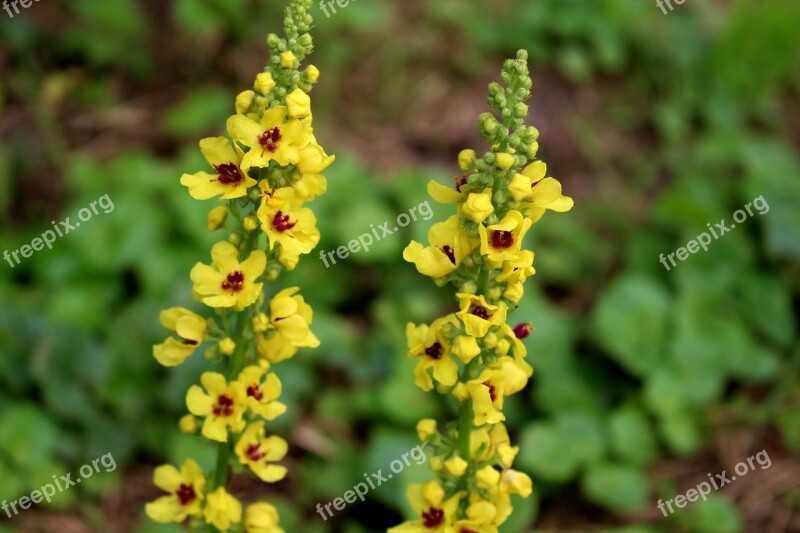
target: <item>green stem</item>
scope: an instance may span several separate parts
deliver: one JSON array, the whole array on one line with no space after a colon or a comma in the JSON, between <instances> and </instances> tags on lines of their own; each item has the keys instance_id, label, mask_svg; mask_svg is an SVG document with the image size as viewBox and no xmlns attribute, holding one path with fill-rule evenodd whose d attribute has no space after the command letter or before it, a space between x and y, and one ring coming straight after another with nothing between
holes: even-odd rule
<instances>
[{"instance_id":1,"label":"green stem","mask_svg":"<svg viewBox=\"0 0 800 533\"><path fill-rule=\"evenodd\" d=\"M245 362L247 344L244 338L246 327L250 319L250 311L246 309L236 314L236 328L232 338L235 343L235 348L228 364L226 375L228 381L234 380L243 367ZM229 442L219 443L213 488L226 487L231 453L231 446ZM258 235L253 231L240 252L245 259L257 244Z\"/></svg>"},{"instance_id":2,"label":"green stem","mask_svg":"<svg viewBox=\"0 0 800 533\"><path fill-rule=\"evenodd\" d=\"M471 434L473 426L473 413L471 401L468 399L461 403L459 413L459 421L458 444L459 456L465 461L470 462L471 448Z\"/></svg>"}]
</instances>

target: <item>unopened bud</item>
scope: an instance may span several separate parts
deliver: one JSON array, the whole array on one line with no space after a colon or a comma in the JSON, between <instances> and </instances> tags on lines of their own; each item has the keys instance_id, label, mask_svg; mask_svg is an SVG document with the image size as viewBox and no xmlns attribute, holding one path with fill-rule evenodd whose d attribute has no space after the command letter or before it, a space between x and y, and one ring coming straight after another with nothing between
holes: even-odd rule
<instances>
[{"instance_id":1,"label":"unopened bud","mask_svg":"<svg viewBox=\"0 0 800 533\"><path fill-rule=\"evenodd\" d=\"M534 329L531 322L527 322L525 323L521 323L515 326L513 329L515 336L519 339L523 339L527 338Z\"/></svg>"},{"instance_id":2,"label":"unopened bud","mask_svg":"<svg viewBox=\"0 0 800 533\"><path fill-rule=\"evenodd\" d=\"M212 232L217 230L224 226L226 222L228 214L228 209L224 206L217 206L210 211L207 217L207 226L208 230Z\"/></svg>"},{"instance_id":3,"label":"unopened bud","mask_svg":"<svg viewBox=\"0 0 800 533\"><path fill-rule=\"evenodd\" d=\"M474 167L477 157L476 151L469 149L465 149L460 152L458 156L458 162L461 169L465 171L470 170Z\"/></svg>"}]
</instances>

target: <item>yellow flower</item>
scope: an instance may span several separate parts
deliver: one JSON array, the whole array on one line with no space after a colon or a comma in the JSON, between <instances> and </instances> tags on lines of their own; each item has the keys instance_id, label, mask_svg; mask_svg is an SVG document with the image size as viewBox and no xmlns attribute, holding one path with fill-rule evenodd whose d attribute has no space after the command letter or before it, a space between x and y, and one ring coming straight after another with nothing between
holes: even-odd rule
<instances>
[{"instance_id":1,"label":"yellow flower","mask_svg":"<svg viewBox=\"0 0 800 533\"><path fill-rule=\"evenodd\" d=\"M419 520L406 522L398 526L389 529L387 533L451 533L451 527L455 521L459 502L463 494L458 493L445 500L445 493L439 481L429 481L423 484L412 484L408 487L407 496L415 512L420 516Z\"/></svg>"},{"instance_id":2,"label":"yellow flower","mask_svg":"<svg viewBox=\"0 0 800 533\"><path fill-rule=\"evenodd\" d=\"M302 90L298 88L287 95L286 100L289 116L295 118L302 118L308 116L311 112L311 101L309 95Z\"/></svg>"},{"instance_id":3,"label":"yellow flower","mask_svg":"<svg viewBox=\"0 0 800 533\"><path fill-rule=\"evenodd\" d=\"M309 65L306 70L306 76L310 84L311 83L315 83L318 81L320 73L317 67L313 65Z\"/></svg>"},{"instance_id":4,"label":"yellow flower","mask_svg":"<svg viewBox=\"0 0 800 533\"><path fill-rule=\"evenodd\" d=\"M479 470L476 475L477 484L478 488L490 490L496 489L500 482L501 477L499 472L491 465L487 465Z\"/></svg>"},{"instance_id":5,"label":"yellow flower","mask_svg":"<svg viewBox=\"0 0 800 533\"><path fill-rule=\"evenodd\" d=\"M265 437L264 422L257 422L249 425L240 438L235 448L236 453L242 465L249 467L262 481L270 483L278 481L284 478L287 472L285 467L278 465L270 464L281 460L287 455L288 445L284 439L276 436Z\"/></svg>"},{"instance_id":6,"label":"yellow flower","mask_svg":"<svg viewBox=\"0 0 800 533\"><path fill-rule=\"evenodd\" d=\"M267 234L271 251L277 244L281 247L279 260L287 269L291 270L296 266L300 255L309 253L319 243L320 235L316 227L316 217L310 209L299 207L295 189L288 187L284 187L263 195L261 204L257 212L257 216L261 222L263 231Z\"/></svg>"},{"instance_id":7,"label":"yellow flower","mask_svg":"<svg viewBox=\"0 0 800 533\"><path fill-rule=\"evenodd\" d=\"M469 193L462 207L462 211L467 218L478 224L482 223L486 218L494 212L494 207L492 203L492 189L487 189L479 193Z\"/></svg>"},{"instance_id":8,"label":"yellow flower","mask_svg":"<svg viewBox=\"0 0 800 533\"><path fill-rule=\"evenodd\" d=\"M327 180L320 173L334 162L335 156L326 154L323 148L317 144L312 137L312 141L304 148L300 152L300 158L295 169L301 173L301 178L291 184L296 193L296 200L304 202L310 201L327 191Z\"/></svg>"},{"instance_id":9,"label":"yellow flower","mask_svg":"<svg viewBox=\"0 0 800 533\"><path fill-rule=\"evenodd\" d=\"M281 62L281 66L284 68L291 68L296 65L297 59L295 55L292 51L287 51L280 54Z\"/></svg>"},{"instance_id":10,"label":"yellow flower","mask_svg":"<svg viewBox=\"0 0 800 533\"><path fill-rule=\"evenodd\" d=\"M464 324L467 335L479 338L484 337L492 326L498 326L506 323L507 309L507 305L502 302L497 305L488 304L483 296L478 296L466 293L458 293L460 310L456 315Z\"/></svg>"},{"instance_id":11,"label":"yellow flower","mask_svg":"<svg viewBox=\"0 0 800 533\"><path fill-rule=\"evenodd\" d=\"M532 372L532 368L523 361L524 365L519 364L513 357L501 357L492 368L500 371L504 377L503 380L503 393L506 397L512 395L520 391L525 387ZM530 369L531 374L527 373Z\"/></svg>"},{"instance_id":12,"label":"yellow flower","mask_svg":"<svg viewBox=\"0 0 800 533\"><path fill-rule=\"evenodd\" d=\"M243 221L243 227L246 231L250 232L256 230L259 226L259 222L257 218L253 216L246 216Z\"/></svg>"},{"instance_id":13,"label":"yellow flower","mask_svg":"<svg viewBox=\"0 0 800 533\"><path fill-rule=\"evenodd\" d=\"M459 477L463 475L467 468L468 464L465 460L458 456L454 456L443 463L447 470L452 476Z\"/></svg>"},{"instance_id":14,"label":"yellow flower","mask_svg":"<svg viewBox=\"0 0 800 533\"><path fill-rule=\"evenodd\" d=\"M231 339L226 337L225 339L221 340L218 344L219 349L223 354L228 356L232 355L236 347L236 343Z\"/></svg>"},{"instance_id":15,"label":"yellow flower","mask_svg":"<svg viewBox=\"0 0 800 533\"><path fill-rule=\"evenodd\" d=\"M472 402L474 414L474 422L476 426L481 426L485 424L496 424L506 419L502 412L504 393L503 389L504 379L503 373L499 371L486 369L482 372L478 378L468 382L466 388Z\"/></svg>"},{"instance_id":16,"label":"yellow flower","mask_svg":"<svg viewBox=\"0 0 800 533\"><path fill-rule=\"evenodd\" d=\"M433 368L433 377L440 383L446 386L451 386L456 383L458 376L458 367L449 354L450 341L445 335L444 327L448 326L457 327L458 323L454 316L450 315L433 321L430 327L424 324L419 326L409 323L406 329L406 333L409 350L407 356L421 359L414 370L417 385L427 392L433 388L433 383L427 371L429 368Z\"/></svg>"},{"instance_id":17,"label":"yellow flower","mask_svg":"<svg viewBox=\"0 0 800 533\"><path fill-rule=\"evenodd\" d=\"M429 181L427 188L428 194L436 201L443 204L459 204L464 202L471 191L473 187L466 183L466 179L461 180L456 179L456 190L444 186L434 180Z\"/></svg>"},{"instance_id":18,"label":"yellow flower","mask_svg":"<svg viewBox=\"0 0 800 533\"><path fill-rule=\"evenodd\" d=\"M527 474L511 469L506 469L501 475L499 487L500 491L507 494L517 494L523 498L527 498L532 492L532 481Z\"/></svg>"},{"instance_id":19,"label":"yellow flower","mask_svg":"<svg viewBox=\"0 0 800 533\"><path fill-rule=\"evenodd\" d=\"M183 432L187 434L195 434L199 427L196 418L192 415L184 415L179 421L179 429Z\"/></svg>"},{"instance_id":20,"label":"yellow flower","mask_svg":"<svg viewBox=\"0 0 800 533\"><path fill-rule=\"evenodd\" d=\"M236 98L235 103L235 110L237 114L244 114L249 110L253 103L255 99L255 92L251 90L241 92Z\"/></svg>"},{"instance_id":21,"label":"yellow flower","mask_svg":"<svg viewBox=\"0 0 800 533\"><path fill-rule=\"evenodd\" d=\"M270 323L275 329L278 337L295 347L306 347L315 348L319 346L320 342L310 329L310 325L313 321L313 310L298 293L299 287L292 287L283 290L274 296L270 303L270 314L269 319Z\"/></svg>"},{"instance_id":22,"label":"yellow flower","mask_svg":"<svg viewBox=\"0 0 800 533\"><path fill-rule=\"evenodd\" d=\"M468 335L459 335L456 339L450 351L464 363L467 364L482 352L476 338Z\"/></svg>"},{"instance_id":23,"label":"yellow flower","mask_svg":"<svg viewBox=\"0 0 800 533\"><path fill-rule=\"evenodd\" d=\"M454 525L454 533L497 533L498 530L496 526L497 510L494 504L486 501L477 501L469 506L466 511L467 519L458 521Z\"/></svg>"},{"instance_id":24,"label":"yellow flower","mask_svg":"<svg viewBox=\"0 0 800 533\"><path fill-rule=\"evenodd\" d=\"M300 156L300 150L309 143L311 135L311 129L296 119L287 119L288 109L284 106L279 106L266 111L260 121L248 115L237 114L229 118L227 124L229 134L237 142L249 148L242 158L241 168L246 171L253 167L268 167L271 160L275 160L279 165L284 166L297 163Z\"/></svg>"},{"instance_id":25,"label":"yellow flower","mask_svg":"<svg viewBox=\"0 0 800 533\"><path fill-rule=\"evenodd\" d=\"M228 383L222 374L210 372L205 372L201 377L202 388L194 384L188 391L186 401L188 409L193 415L205 418L202 430L202 435L209 439L220 442L227 442L229 429L237 434L243 430L246 424L242 418L246 405L247 396L243 385L236 381Z\"/></svg>"},{"instance_id":26,"label":"yellow flower","mask_svg":"<svg viewBox=\"0 0 800 533\"><path fill-rule=\"evenodd\" d=\"M240 311L256 302L261 292L263 284L254 282L264 271L266 267L266 254L260 250L256 250L241 264L238 260L238 249L227 241L220 241L212 247L211 255L213 260L212 267L198 262L191 272L190 277L194 284L194 290L201 298L203 302L211 307L233 308Z\"/></svg>"},{"instance_id":27,"label":"yellow flower","mask_svg":"<svg viewBox=\"0 0 800 533\"><path fill-rule=\"evenodd\" d=\"M247 393L247 406L256 414L267 420L272 420L286 412L286 406L282 403L277 401L282 391L282 385L277 375L270 372L262 382L262 378L268 369L257 366L251 366L244 369L240 374L237 381L241 383Z\"/></svg>"},{"instance_id":28,"label":"yellow flower","mask_svg":"<svg viewBox=\"0 0 800 533\"><path fill-rule=\"evenodd\" d=\"M203 500L206 481L202 470L194 460L188 459L179 470L170 465L164 465L157 468L154 473L154 484L169 494L147 504L145 509L148 517L159 523L182 522L189 517L198 516L202 513L201 505Z\"/></svg>"},{"instance_id":29,"label":"yellow flower","mask_svg":"<svg viewBox=\"0 0 800 533\"><path fill-rule=\"evenodd\" d=\"M477 159L477 155L475 151L471 149L465 149L460 152L458 156L458 160L459 166L463 171L471 170Z\"/></svg>"},{"instance_id":30,"label":"yellow flower","mask_svg":"<svg viewBox=\"0 0 800 533\"><path fill-rule=\"evenodd\" d=\"M276 363L293 357L299 349L293 345L282 337L273 333L272 336L257 335L256 340L256 350L260 360L260 364Z\"/></svg>"},{"instance_id":31,"label":"yellow flower","mask_svg":"<svg viewBox=\"0 0 800 533\"><path fill-rule=\"evenodd\" d=\"M418 422L416 428L419 439L423 442L427 441L437 430L437 424L436 420L432 419L423 419Z\"/></svg>"},{"instance_id":32,"label":"yellow flower","mask_svg":"<svg viewBox=\"0 0 800 533\"><path fill-rule=\"evenodd\" d=\"M207 227L210 232L216 231L218 229L222 228L225 224L229 213L226 206L217 206L210 211L207 217Z\"/></svg>"},{"instance_id":33,"label":"yellow flower","mask_svg":"<svg viewBox=\"0 0 800 533\"><path fill-rule=\"evenodd\" d=\"M204 514L206 523L211 524L220 531L227 531L232 524L237 524L241 522L242 514L242 507L240 502L226 491L223 487L220 487L208 495Z\"/></svg>"},{"instance_id":34,"label":"yellow flower","mask_svg":"<svg viewBox=\"0 0 800 533\"><path fill-rule=\"evenodd\" d=\"M153 346L153 354L156 360L161 364L168 367L176 366L182 363L190 356L204 340L206 329L206 321L201 317L185 308L175 307L161 312L159 317L162 325L177 334L178 338L172 337L166 339L164 343Z\"/></svg>"},{"instance_id":35,"label":"yellow flower","mask_svg":"<svg viewBox=\"0 0 800 533\"><path fill-rule=\"evenodd\" d=\"M433 278L440 285L444 283L446 276L455 271L464 259L470 255L478 247L478 241L468 236L460 227L458 215L454 215L443 222L433 224L428 233L428 239L431 245L427 247L413 240L403 252L403 257L407 262L414 263L418 271L422 274Z\"/></svg>"},{"instance_id":36,"label":"yellow flower","mask_svg":"<svg viewBox=\"0 0 800 533\"><path fill-rule=\"evenodd\" d=\"M511 260L504 263L501 273L496 278L497 281L507 284L504 297L515 303L519 302L524 292L523 285L527 278L535 274L535 270L532 265L534 260L534 252L527 250L522 250L516 257Z\"/></svg>"},{"instance_id":37,"label":"yellow flower","mask_svg":"<svg viewBox=\"0 0 800 533\"><path fill-rule=\"evenodd\" d=\"M492 266L499 266L505 261L512 261L518 258L524 237L531 225L530 219L524 218L520 212L511 210L507 213L499 223L487 226L479 225L480 245L481 253Z\"/></svg>"},{"instance_id":38,"label":"yellow flower","mask_svg":"<svg viewBox=\"0 0 800 533\"><path fill-rule=\"evenodd\" d=\"M521 202L521 209L534 223L539 220L547 209L557 212L566 212L572 209L574 203L572 198L563 195L561 183L551 177L545 177L547 171L545 162L536 161L525 168L521 173L514 176L510 185L510 190L515 199Z\"/></svg>"},{"instance_id":39,"label":"yellow flower","mask_svg":"<svg viewBox=\"0 0 800 533\"><path fill-rule=\"evenodd\" d=\"M276 84L271 73L267 72L260 72L256 77L254 84L254 89L260 93L261 95L266 96L272 91Z\"/></svg>"},{"instance_id":40,"label":"yellow flower","mask_svg":"<svg viewBox=\"0 0 800 533\"><path fill-rule=\"evenodd\" d=\"M267 503L256 503L247 507L244 520L246 533L286 533L279 526L279 516L275 507Z\"/></svg>"},{"instance_id":41,"label":"yellow flower","mask_svg":"<svg viewBox=\"0 0 800 533\"><path fill-rule=\"evenodd\" d=\"M201 152L214 170L214 175L207 172L200 172L193 174L183 174L180 180L181 184L189 188L190 195L195 199L202 200L218 197L222 200L234 199L245 196L248 188L256 184L256 181L248 176L241 166L242 160L242 152L238 147L232 146L230 141L224 137L203 138L199 143Z\"/></svg>"}]
</instances>

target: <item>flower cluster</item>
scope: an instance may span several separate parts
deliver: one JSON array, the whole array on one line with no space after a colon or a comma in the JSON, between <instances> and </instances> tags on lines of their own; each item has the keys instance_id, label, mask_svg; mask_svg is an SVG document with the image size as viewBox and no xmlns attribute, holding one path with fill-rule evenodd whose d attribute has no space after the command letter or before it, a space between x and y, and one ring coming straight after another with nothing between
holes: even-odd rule
<instances>
[{"instance_id":1,"label":"flower cluster","mask_svg":"<svg viewBox=\"0 0 800 533\"><path fill-rule=\"evenodd\" d=\"M253 90L244 91L235 99L235 114L227 120L228 136L202 139L199 147L211 169L182 176L181 181L193 199L222 202L211 210L206 221L210 231L225 230L228 236L211 247L211 264L198 263L190 272L194 299L214 310L213 318L205 318L181 306L163 311L159 319L174 334L152 350L158 363L170 367L179 365L208 343L205 356L221 367L221 372L206 371L186 395L187 415L180 420L180 429L219 443L216 470L208 476L194 460L189 459L179 468L167 464L156 469L153 482L167 494L145 506L148 517L162 523L190 521L192 526L210 525L222 532L234 526L249 533L282 533L276 508L264 502L251 505L243 512L242 504L226 490L230 467L247 471L266 483L276 482L286 477L287 469L278 463L287 455L288 442L267 432L267 423L282 415L287 407L279 401L282 383L270 367L295 355L299 348L319 346L319 341L311 331L312 310L295 288L284 289L268 299L263 295L264 284L295 268L301 255L308 254L319 242L315 214L303 205L326 191L326 180L321 174L335 159L327 155L314 136L309 92L320 74L313 65L301 70L302 62L312 50L310 0L292 0L286 11L285 39L272 34L266 39L272 56L266 69L256 76Z\"/></svg>"},{"instance_id":2,"label":"flower cluster","mask_svg":"<svg viewBox=\"0 0 800 533\"><path fill-rule=\"evenodd\" d=\"M461 171L452 189L431 181L427 191L437 202L456 205L456 214L432 226L428 235L429 245L413 242L404 250L404 258L440 286L451 284L456 287L457 311L424 325L407 325L408 356L416 360L415 381L421 389L452 396L459 405L459 419L440 429L434 419L424 419L417 426L419 438L433 450L430 464L439 479L408 487L408 499L420 518L389 529L390 533L495 533L512 512L510 495L530 496L533 484L527 475L511 468L519 447L512 446L504 423L503 400L523 389L534 370L526 361L526 349L521 341L534 329L529 322L510 327L506 320L522 298L525 279L534 274L534 253L522 247L524 237L547 210L562 212L572 209L573 201L562 194L560 182L546 175L546 164L536 159L538 130L525 124L532 84L527 65L527 52L519 51L516 59L505 61L500 82L489 85L489 102L500 114L486 113L480 116L480 132L492 149L481 158L472 150L462 151L458 158Z\"/></svg>"}]
</instances>

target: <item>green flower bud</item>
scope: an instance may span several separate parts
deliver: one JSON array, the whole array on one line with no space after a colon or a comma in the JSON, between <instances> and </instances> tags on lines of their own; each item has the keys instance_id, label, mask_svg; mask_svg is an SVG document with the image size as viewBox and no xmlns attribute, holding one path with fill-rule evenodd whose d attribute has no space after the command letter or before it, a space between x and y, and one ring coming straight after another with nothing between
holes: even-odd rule
<instances>
[{"instance_id":1,"label":"green flower bud","mask_svg":"<svg viewBox=\"0 0 800 533\"><path fill-rule=\"evenodd\" d=\"M502 296L502 291L500 287L495 286L489 290L487 295L490 301L499 301Z\"/></svg>"},{"instance_id":2,"label":"green flower bud","mask_svg":"<svg viewBox=\"0 0 800 533\"><path fill-rule=\"evenodd\" d=\"M242 240L242 235L236 232L231 232L233 233L230 233L227 240L232 244L237 247L241 244Z\"/></svg>"},{"instance_id":3,"label":"green flower bud","mask_svg":"<svg viewBox=\"0 0 800 533\"><path fill-rule=\"evenodd\" d=\"M463 293L476 294L477 290L477 285L474 281L470 280L463 283L460 288L459 291Z\"/></svg>"}]
</instances>

